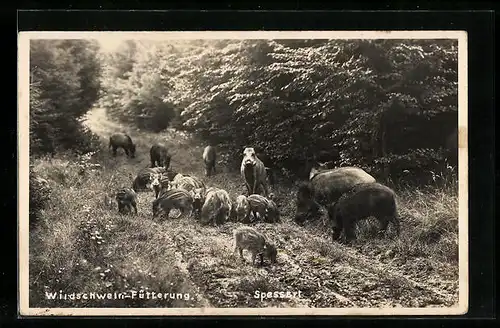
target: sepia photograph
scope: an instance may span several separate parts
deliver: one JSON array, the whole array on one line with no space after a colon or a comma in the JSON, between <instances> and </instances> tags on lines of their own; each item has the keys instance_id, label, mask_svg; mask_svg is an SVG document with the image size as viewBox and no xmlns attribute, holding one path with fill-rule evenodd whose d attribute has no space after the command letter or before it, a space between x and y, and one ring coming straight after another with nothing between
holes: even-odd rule
<instances>
[{"instance_id":1,"label":"sepia photograph","mask_svg":"<svg viewBox=\"0 0 500 328\"><path fill-rule=\"evenodd\" d=\"M387 31L61 32L19 32L18 82L19 226L19 315L114 315L206 316L217 315L457 315L468 312L467 32L460 31Z\"/></svg>"}]
</instances>

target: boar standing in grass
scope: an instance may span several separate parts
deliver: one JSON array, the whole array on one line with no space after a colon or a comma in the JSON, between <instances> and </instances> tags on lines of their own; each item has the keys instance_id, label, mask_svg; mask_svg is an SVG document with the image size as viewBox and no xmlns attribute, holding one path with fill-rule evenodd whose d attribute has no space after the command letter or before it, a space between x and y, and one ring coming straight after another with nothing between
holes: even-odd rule
<instances>
[{"instance_id":1,"label":"boar standing in grass","mask_svg":"<svg viewBox=\"0 0 500 328\"><path fill-rule=\"evenodd\" d=\"M243 254L243 250L247 250L252 253L252 257L251 264L254 265L256 257L258 254L260 258L260 265L262 266L264 262L264 257L268 258L272 263L276 263L277 254L277 250L274 244L268 241L264 235L253 228L248 226L244 226L234 230L233 233L234 250L233 253L239 252L241 260L244 260Z\"/></svg>"},{"instance_id":2,"label":"boar standing in grass","mask_svg":"<svg viewBox=\"0 0 500 328\"><path fill-rule=\"evenodd\" d=\"M205 166L206 172L206 176L208 177L215 173L216 155L216 151L215 147L208 145L210 146L206 146L203 152L203 159Z\"/></svg>"},{"instance_id":3,"label":"boar standing in grass","mask_svg":"<svg viewBox=\"0 0 500 328\"><path fill-rule=\"evenodd\" d=\"M264 197L268 195L268 191L266 177L266 172L265 167L261 160L257 156L253 147L246 147L243 152L243 159L242 159L240 171L245 183L247 190L247 195L256 194L260 194L261 187L264 193Z\"/></svg>"},{"instance_id":4,"label":"boar standing in grass","mask_svg":"<svg viewBox=\"0 0 500 328\"><path fill-rule=\"evenodd\" d=\"M253 194L249 196L248 195L247 199L249 203L251 212L253 213L254 219L264 219L265 222L274 223L279 222L279 211L275 202L261 195Z\"/></svg>"},{"instance_id":5,"label":"boar standing in grass","mask_svg":"<svg viewBox=\"0 0 500 328\"><path fill-rule=\"evenodd\" d=\"M112 149L112 153L115 157L117 153L117 149L120 148L124 149L126 156L131 158L135 158L136 149L136 145L133 142L130 136L124 133L117 133L110 136L109 141L109 149Z\"/></svg>"},{"instance_id":6,"label":"boar standing in grass","mask_svg":"<svg viewBox=\"0 0 500 328\"><path fill-rule=\"evenodd\" d=\"M155 199L152 204L153 217L157 217L160 210L161 210L165 213L165 217L168 218L171 210L176 209L180 211L182 216L186 217L190 216L193 210L193 198L189 192L181 189L171 189L161 194L159 198Z\"/></svg>"},{"instance_id":7,"label":"boar standing in grass","mask_svg":"<svg viewBox=\"0 0 500 328\"><path fill-rule=\"evenodd\" d=\"M159 180L161 173L158 172L157 168L145 168L140 170L133 182L133 188L135 192L140 192L155 191L155 186L159 186Z\"/></svg>"},{"instance_id":8,"label":"boar standing in grass","mask_svg":"<svg viewBox=\"0 0 500 328\"><path fill-rule=\"evenodd\" d=\"M201 224L207 224L211 223L216 224L222 224L228 220L230 216L232 209L232 202L228 193L224 190L219 188L212 187L207 190L204 203L202 207L201 214Z\"/></svg>"},{"instance_id":9,"label":"boar standing in grass","mask_svg":"<svg viewBox=\"0 0 500 328\"><path fill-rule=\"evenodd\" d=\"M353 188L355 185L363 183L374 183L375 179L369 174L360 168L354 167L342 167L318 172L311 177L309 181L300 184L297 193L295 222L301 224L310 214L310 217L315 217L319 210L320 206L326 206L337 201L341 195Z\"/></svg>"},{"instance_id":10,"label":"boar standing in grass","mask_svg":"<svg viewBox=\"0 0 500 328\"><path fill-rule=\"evenodd\" d=\"M117 191L115 200L116 199L118 206L118 211L121 213L126 213L127 211L132 212L132 210L134 210L136 215L138 213L137 208L137 195L135 191L130 188L122 188Z\"/></svg>"},{"instance_id":11,"label":"boar standing in grass","mask_svg":"<svg viewBox=\"0 0 500 328\"><path fill-rule=\"evenodd\" d=\"M171 156L166 146L163 143L157 143L153 144L150 149L150 153L151 167L153 168L159 166L159 167L163 167L168 170L170 166L171 158Z\"/></svg>"},{"instance_id":12,"label":"boar standing in grass","mask_svg":"<svg viewBox=\"0 0 500 328\"><path fill-rule=\"evenodd\" d=\"M248 200L246 196L244 195L239 195L236 199L234 209L234 215L237 222L248 223L250 215L250 205Z\"/></svg>"},{"instance_id":13,"label":"boar standing in grass","mask_svg":"<svg viewBox=\"0 0 500 328\"><path fill-rule=\"evenodd\" d=\"M341 232L344 231L345 236L347 243L355 238L355 227L357 222L372 216L376 218L380 224L380 234L385 233L389 223L392 223L398 236L400 233L400 221L396 201L396 195L392 189L379 183L368 183L357 185L340 197L338 201L328 206L328 214L332 224L332 234L333 240L337 240L340 236Z\"/></svg>"},{"instance_id":14,"label":"boar standing in grass","mask_svg":"<svg viewBox=\"0 0 500 328\"><path fill-rule=\"evenodd\" d=\"M167 173L162 173L159 178L158 180L158 184L152 183L155 194L155 198L157 198L162 194L170 189L170 181L168 177Z\"/></svg>"},{"instance_id":15,"label":"boar standing in grass","mask_svg":"<svg viewBox=\"0 0 500 328\"><path fill-rule=\"evenodd\" d=\"M197 188L190 191L191 195L193 199L193 208L195 219L199 220L201 216L201 210L205 200L205 192L204 188Z\"/></svg>"}]
</instances>

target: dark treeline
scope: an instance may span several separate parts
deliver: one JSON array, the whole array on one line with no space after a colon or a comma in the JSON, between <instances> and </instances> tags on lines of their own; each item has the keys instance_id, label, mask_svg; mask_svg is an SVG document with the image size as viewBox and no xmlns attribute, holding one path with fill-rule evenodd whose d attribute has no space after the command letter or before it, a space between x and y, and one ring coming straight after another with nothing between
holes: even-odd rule
<instances>
[{"instance_id":1,"label":"dark treeline","mask_svg":"<svg viewBox=\"0 0 500 328\"><path fill-rule=\"evenodd\" d=\"M31 59L32 77L31 85L32 143L38 147L53 148L47 140L63 148L68 142L73 143L86 133L77 123L77 119L90 108L100 92L100 106L106 108L109 116L118 121L159 133L169 126L194 132L207 143L216 144L230 155L227 159L229 165L238 166L243 147L252 146L264 153L287 175L304 177L313 161L329 162L335 166L358 165L380 178L398 179L408 177L419 179L430 172L438 172L449 164L456 165L456 145L446 143L456 130L458 115L458 41L449 40L185 40L164 42L144 41L124 41L116 51L97 58L97 45L87 41L32 41Z\"/></svg>"}]
</instances>

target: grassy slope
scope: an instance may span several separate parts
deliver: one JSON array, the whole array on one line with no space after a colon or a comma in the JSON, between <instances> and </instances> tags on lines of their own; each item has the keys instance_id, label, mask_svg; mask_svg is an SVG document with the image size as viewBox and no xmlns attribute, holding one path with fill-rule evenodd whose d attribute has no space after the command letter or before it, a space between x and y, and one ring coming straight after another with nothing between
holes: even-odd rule
<instances>
[{"instance_id":1,"label":"grassy slope","mask_svg":"<svg viewBox=\"0 0 500 328\"><path fill-rule=\"evenodd\" d=\"M151 219L152 193L139 193L138 216L122 216L104 206L104 195L121 186L130 186L132 178L139 169L148 165L148 150L153 140L162 139L169 144L173 153L172 167L182 173L194 174L204 179L207 185L225 188L233 198L245 190L239 174L219 167L218 175L205 179L201 158L202 146L181 133L172 131L158 135L127 129L107 120L103 110L94 110L89 117L88 125L106 141L111 132L128 131L138 145L137 159L127 159L122 154L115 159L105 150L97 154L94 160L102 165L103 169L80 176L69 160L62 158L51 161L40 159L35 160L35 170L48 179L55 189L50 206L45 212L43 223L30 234L30 306L89 307L109 306L160 307L254 307L273 306L286 307L307 306L314 307L451 306L458 301L458 244L457 225L458 207L455 189L426 192L415 190L398 190L403 220L401 238L374 238L375 226L369 222L361 225L357 242L351 247L331 242L328 231L318 224L300 227L292 223L294 191L282 185L272 190L281 202L282 224L257 224L256 228L265 232L278 246L278 265L256 268L240 261L232 255L232 230L240 224L230 222L220 227L203 227L189 219L171 219L160 222ZM123 291L140 289L158 292L190 293L190 300L138 300L46 301L43 291L85 292ZM302 291L302 298L279 300L258 300L252 297L255 291Z\"/></svg>"}]
</instances>

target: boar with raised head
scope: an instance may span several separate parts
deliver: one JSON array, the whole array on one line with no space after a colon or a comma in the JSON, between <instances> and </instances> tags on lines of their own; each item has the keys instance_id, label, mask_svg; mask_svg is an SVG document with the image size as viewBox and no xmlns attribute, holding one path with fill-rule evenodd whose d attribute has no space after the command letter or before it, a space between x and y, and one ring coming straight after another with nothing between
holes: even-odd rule
<instances>
[{"instance_id":1,"label":"boar with raised head","mask_svg":"<svg viewBox=\"0 0 500 328\"><path fill-rule=\"evenodd\" d=\"M340 236L341 232L344 231L346 241L349 242L355 238L355 227L357 222L372 216L376 218L380 224L380 233L385 233L389 223L392 223L398 236L400 233L400 219L397 208L395 192L390 188L379 183L365 183L356 185L352 189L341 196L336 203L333 203L328 206L328 214L332 224L332 236L333 240L337 240Z\"/></svg>"},{"instance_id":2,"label":"boar with raised head","mask_svg":"<svg viewBox=\"0 0 500 328\"><path fill-rule=\"evenodd\" d=\"M137 195L135 191L133 189L129 188L122 188L117 191L115 198L117 202L118 206L118 211L121 213L126 213L127 211L131 213L133 209L134 210L136 215L138 213L137 208Z\"/></svg>"},{"instance_id":3,"label":"boar with raised head","mask_svg":"<svg viewBox=\"0 0 500 328\"><path fill-rule=\"evenodd\" d=\"M158 168L145 168L140 170L133 181L132 187L135 192L146 192L151 191L155 192L155 188L160 184L159 181L161 174L156 169Z\"/></svg>"},{"instance_id":4,"label":"boar with raised head","mask_svg":"<svg viewBox=\"0 0 500 328\"><path fill-rule=\"evenodd\" d=\"M206 146L204 150L202 155L205 166L206 171L206 175L207 177L213 175L211 174L215 174L216 156L216 150L214 146L208 145L210 146Z\"/></svg>"},{"instance_id":5,"label":"boar with raised head","mask_svg":"<svg viewBox=\"0 0 500 328\"><path fill-rule=\"evenodd\" d=\"M151 167L153 168L159 166L159 167L163 167L168 170L170 165L171 159L171 155L168 150L167 146L162 143L158 142L154 144L153 144L150 149L150 155Z\"/></svg>"},{"instance_id":6,"label":"boar with raised head","mask_svg":"<svg viewBox=\"0 0 500 328\"><path fill-rule=\"evenodd\" d=\"M155 192L155 198L161 197L161 193L162 194L170 189L170 181L168 177L167 173L162 173L159 178L158 180L158 184L154 183L153 184L153 188Z\"/></svg>"},{"instance_id":7,"label":"boar with raised head","mask_svg":"<svg viewBox=\"0 0 500 328\"><path fill-rule=\"evenodd\" d=\"M153 217L157 217L159 212L161 209L165 213L165 217L168 218L171 210L174 209L178 209L183 217L189 217L193 210L193 199L190 193L184 190L180 189L171 189L161 194L161 196L153 201L152 206Z\"/></svg>"},{"instance_id":8,"label":"boar with raised head","mask_svg":"<svg viewBox=\"0 0 500 328\"><path fill-rule=\"evenodd\" d=\"M295 222L300 223L304 222L308 216L315 217L319 210L320 206L326 206L337 201L341 195L348 191L357 184L364 183L371 183L375 182L375 178L360 168L354 167L341 167L316 173L309 181L300 184L297 193Z\"/></svg>"},{"instance_id":9,"label":"boar with raised head","mask_svg":"<svg viewBox=\"0 0 500 328\"><path fill-rule=\"evenodd\" d=\"M193 209L195 217L195 219L199 220L201 216L201 210L205 200L205 189L203 188L196 188L190 191L190 192L193 199Z\"/></svg>"},{"instance_id":10,"label":"boar with raised head","mask_svg":"<svg viewBox=\"0 0 500 328\"><path fill-rule=\"evenodd\" d=\"M233 231L233 238L234 248L233 253L239 252L241 260L244 260L243 254L243 250L247 250L251 252L252 256L251 264L254 265L256 257L258 254L260 258L260 265L262 266L264 262L264 257L268 258L272 263L276 263L277 254L277 250L274 244L268 241L266 237L255 229L247 226L243 226L238 228Z\"/></svg>"},{"instance_id":11,"label":"boar with raised head","mask_svg":"<svg viewBox=\"0 0 500 328\"><path fill-rule=\"evenodd\" d=\"M243 152L243 159L242 159L240 171L245 183L247 190L247 195L256 194L260 194L261 187L264 193L264 197L268 195L268 191L266 177L266 172L265 167L261 160L257 156L255 150L251 147L246 147Z\"/></svg>"},{"instance_id":12,"label":"boar with raised head","mask_svg":"<svg viewBox=\"0 0 500 328\"><path fill-rule=\"evenodd\" d=\"M236 220L238 222L248 223L250 214L250 205L248 200L246 196L244 195L239 195L236 199L234 208Z\"/></svg>"},{"instance_id":13,"label":"boar with raised head","mask_svg":"<svg viewBox=\"0 0 500 328\"><path fill-rule=\"evenodd\" d=\"M124 133L117 133L110 136L109 141L109 149L113 151L112 152L113 156L116 156L117 152L117 149L122 148L125 152L127 157L134 158L135 158L136 150L136 146L129 135Z\"/></svg>"},{"instance_id":14,"label":"boar with raised head","mask_svg":"<svg viewBox=\"0 0 500 328\"><path fill-rule=\"evenodd\" d=\"M219 188L212 187L207 190L204 203L202 207L201 214L201 224L207 224L211 223L216 224L222 224L228 220L232 211L232 202L228 193L224 190Z\"/></svg>"}]
</instances>

